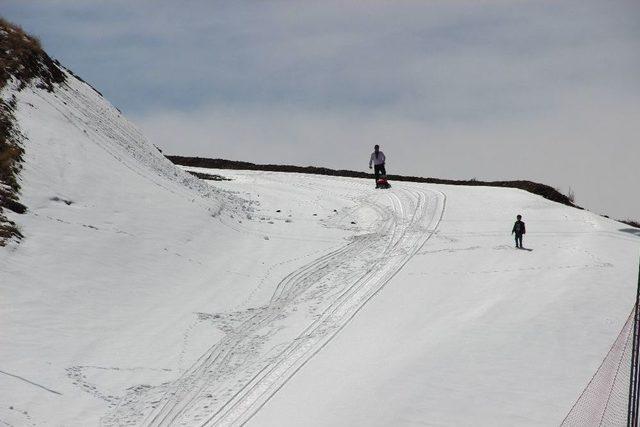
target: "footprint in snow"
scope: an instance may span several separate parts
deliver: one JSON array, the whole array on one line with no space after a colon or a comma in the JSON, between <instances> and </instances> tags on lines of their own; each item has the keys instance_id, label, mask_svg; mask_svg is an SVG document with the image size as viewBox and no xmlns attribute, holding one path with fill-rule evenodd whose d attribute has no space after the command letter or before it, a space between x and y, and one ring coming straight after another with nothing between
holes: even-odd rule
<instances>
[{"instance_id":1,"label":"footprint in snow","mask_svg":"<svg viewBox=\"0 0 640 427\"><path fill-rule=\"evenodd\" d=\"M57 196L55 196L49 199L52 201L58 202L62 202L66 204L66 205L70 205L74 203L72 200L64 199L61 198Z\"/></svg>"}]
</instances>

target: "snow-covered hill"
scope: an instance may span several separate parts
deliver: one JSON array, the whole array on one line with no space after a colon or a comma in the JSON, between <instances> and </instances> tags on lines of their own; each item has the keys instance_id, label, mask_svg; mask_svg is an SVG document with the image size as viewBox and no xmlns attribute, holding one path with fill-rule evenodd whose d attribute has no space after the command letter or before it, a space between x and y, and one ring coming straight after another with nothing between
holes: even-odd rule
<instances>
[{"instance_id":1,"label":"snow-covered hill","mask_svg":"<svg viewBox=\"0 0 640 427\"><path fill-rule=\"evenodd\" d=\"M248 423L258 425L558 425L610 349L633 305L640 235L622 224L515 189L396 183L390 191L377 191L364 179L252 171L206 170L232 179L206 183L174 167L114 108L87 85L71 76L52 93L33 87L4 89L17 96L16 121L26 140L20 201L30 209L23 215L11 215L25 237L0 250L0 423L11 425L219 425ZM510 232L516 213L522 213L528 228L524 250L514 250Z\"/></svg>"}]
</instances>

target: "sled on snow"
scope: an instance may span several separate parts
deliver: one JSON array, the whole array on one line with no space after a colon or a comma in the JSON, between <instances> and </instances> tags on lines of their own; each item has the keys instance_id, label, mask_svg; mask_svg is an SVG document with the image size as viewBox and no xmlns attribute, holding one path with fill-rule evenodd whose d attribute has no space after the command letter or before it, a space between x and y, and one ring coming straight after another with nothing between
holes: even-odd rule
<instances>
[{"instance_id":1,"label":"sled on snow","mask_svg":"<svg viewBox=\"0 0 640 427\"><path fill-rule=\"evenodd\" d=\"M381 177L379 177L376 181L376 189L387 189L391 188L391 186L388 181L385 175Z\"/></svg>"}]
</instances>

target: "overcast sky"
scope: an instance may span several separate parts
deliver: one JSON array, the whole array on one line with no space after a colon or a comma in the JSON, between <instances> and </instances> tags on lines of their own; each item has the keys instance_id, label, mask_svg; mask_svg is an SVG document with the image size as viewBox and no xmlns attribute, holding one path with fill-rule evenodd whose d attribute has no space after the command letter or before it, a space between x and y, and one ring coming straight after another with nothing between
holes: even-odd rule
<instances>
[{"instance_id":1,"label":"overcast sky","mask_svg":"<svg viewBox=\"0 0 640 427\"><path fill-rule=\"evenodd\" d=\"M254 1L164 0L142 1L0 0L0 13L40 37L47 51L96 87L142 129L151 141L169 153L234 159L265 163L285 163L365 170L372 145L379 143L387 155L387 172L445 178L530 179L575 192L577 202L599 213L640 220L640 13L640 1L606 0L368 1Z\"/></svg>"}]
</instances>

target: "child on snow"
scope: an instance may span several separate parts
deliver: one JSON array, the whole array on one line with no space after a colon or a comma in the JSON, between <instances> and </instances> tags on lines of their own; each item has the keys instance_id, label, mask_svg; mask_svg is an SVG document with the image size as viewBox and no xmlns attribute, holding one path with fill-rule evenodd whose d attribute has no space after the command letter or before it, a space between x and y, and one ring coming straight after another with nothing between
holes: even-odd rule
<instances>
[{"instance_id":1,"label":"child on snow","mask_svg":"<svg viewBox=\"0 0 640 427\"><path fill-rule=\"evenodd\" d=\"M522 216L521 215L517 215L517 220L514 224L512 231L512 234L515 234L515 240L516 248L520 248L521 249L523 248L522 243L522 238L523 236L526 232L525 223L521 220Z\"/></svg>"}]
</instances>

